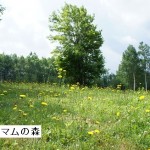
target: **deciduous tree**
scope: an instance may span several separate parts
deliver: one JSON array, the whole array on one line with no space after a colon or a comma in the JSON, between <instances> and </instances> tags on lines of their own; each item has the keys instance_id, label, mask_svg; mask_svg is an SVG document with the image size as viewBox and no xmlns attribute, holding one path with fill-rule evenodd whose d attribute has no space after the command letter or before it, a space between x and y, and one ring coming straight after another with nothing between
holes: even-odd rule
<instances>
[{"instance_id":1,"label":"deciduous tree","mask_svg":"<svg viewBox=\"0 0 150 150\"><path fill-rule=\"evenodd\" d=\"M94 18L95 17L88 14L86 9L83 7L78 8L78 7L73 5L65 4L65 6L58 12L53 12L49 19L49 26L51 33L49 37L50 40L58 43L58 45L54 51L53 52L54 55L56 59L56 63L59 67L64 69L67 71L66 76L70 82L74 83L78 82L83 85L86 85L93 84L96 79L101 77L102 72L103 74L104 66L104 59L100 49L103 43L103 39L101 34L101 30L97 30L97 26L93 24Z\"/></svg>"},{"instance_id":2,"label":"deciduous tree","mask_svg":"<svg viewBox=\"0 0 150 150\"><path fill-rule=\"evenodd\" d=\"M141 63L141 67L143 68L144 72L145 85L145 89L147 92L147 85L148 87L147 83L148 85L147 78L147 74L150 73L150 46L147 46L149 45L142 43L144 42L140 42L138 54L139 54L139 56Z\"/></svg>"},{"instance_id":3,"label":"deciduous tree","mask_svg":"<svg viewBox=\"0 0 150 150\"><path fill-rule=\"evenodd\" d=\"M140 62L137 51L136 50L132 45L129 45L126 50L123 54L122 60L120 66L119 64L119 68L117 72L117 76L119 80L123 82L123 84L127 85L129 88L133 88L134 91L136 88L136 80L139 81L138 78L140 70Z\"/></svg>"}]
</instances>

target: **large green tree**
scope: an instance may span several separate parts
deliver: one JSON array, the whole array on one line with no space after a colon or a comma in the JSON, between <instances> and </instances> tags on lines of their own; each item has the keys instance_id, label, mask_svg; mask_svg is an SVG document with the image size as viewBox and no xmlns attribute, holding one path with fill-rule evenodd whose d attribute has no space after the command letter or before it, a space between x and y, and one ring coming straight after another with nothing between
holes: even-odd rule
<instances>
[{"instance_id":1,"label":"large green tree","mask_svg":"<svg viewBox=\"0 0 150 150\"><path fill-rule=\"evenodd\" d=\"M140 74L138 73L142 72L140 70L140 62L137 51L136 50L132 45L129 45L126 50L123 54L122 60L120 66L119 64L119 68L117 72L117 78L124 84L130 88L132 88L134 90L136 89L137 81L140 82L139 79Z\"/></svg>"},{"instance_id":2,"label":"large green tree","mask_svg":"<svg viewBox=\"0 0 150 150\"><path fill-rule=\"evenodd\" d=\"M78 82L83 85L87 85L92 84L96 81L97 78L100 78L104 70L104 59L100 49L103 43L103 39L101 33L93 23L94 19L94 16L89 15L84 7L78 7L74 5L66 4L65 5L61 10L62 11L54 12L52 14L49 18L49 26L51 33L49 37L50 40L58 43L58 46L56 48L53 52L54 55L56 60L56 64L67 71L66 77L71 83L75 83Z\"/></svg>"},{"instance_id":3,"label":"large green tree","mask_svg":"<svg viewBox=\"0 0 150 150\"><path fill-rule=\"evenodd\" d=\"M147 91L148 84L147 79L147 74L149 74L150 72L150 46L146 44L145 44L142 42L140 42L139 47L139 51L138 52L141 63L141 66L144 70L144 76L145 82L144 80L145 84L145 90Z\"/></svg>"}]
</instances>

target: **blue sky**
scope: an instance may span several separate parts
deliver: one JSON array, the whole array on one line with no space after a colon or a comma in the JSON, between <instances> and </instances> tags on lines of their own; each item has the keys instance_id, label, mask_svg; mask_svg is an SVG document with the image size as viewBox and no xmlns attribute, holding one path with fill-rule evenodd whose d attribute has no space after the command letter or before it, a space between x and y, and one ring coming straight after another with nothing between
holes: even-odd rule
<instances>
[{"instance_id":1,"label":"blue sky","mask_svg":"<svg viewBox=\"0 0 150 150\"><path fill-rule=\"evenodd\" d=\"M106 68L109 68L111 72L115 73L121 60L123 51L126 50L127 46L131 43L137 49L140 42L142 41L149 45L150 37L150 0L86 0L54 0L56 1L44 0L1 0L0 4L7 8L6 9L0 23L0 53L11 54L15 53L20 56L21 55L27 56L31 51L36 53L40 57L50 57L50 52L54 49L55 45L50 42L47 37L50 33L48 26L48 19L50 14L54 11L60 10L64 6L65 2L70 4L74 4L78 6L83 6L87 9L89 14L95 15L95 19L94 24L96 24L98 30L102 30L102 35L104 39L104 43L101 50L105 58L105 64Z\"/></svg>"}]
</instances>

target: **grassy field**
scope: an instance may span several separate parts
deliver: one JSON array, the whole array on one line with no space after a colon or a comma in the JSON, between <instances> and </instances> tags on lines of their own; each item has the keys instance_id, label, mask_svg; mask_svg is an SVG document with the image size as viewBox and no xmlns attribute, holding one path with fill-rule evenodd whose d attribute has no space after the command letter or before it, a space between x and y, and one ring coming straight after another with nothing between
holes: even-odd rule
<instances>
[{"instance_id":1,"label":"grassy field","mask_svg":"<svg viewBox=\"0 0 150 150\"><path fill-rule=\"evenodd\" d=\"M83 87L85 88L80 88L76 85L68 86L62 86L60 87L55 84L51 85L45 84L38 84L34 83L30 84L20 83L4 83L0 85L0 125L42 125L42 139L0 139L0 149L5 150L146 150L150 149L150 96L149 92L139 91L134 92L132 91L127 91L123 92L118 90L109 88L103 89L95 87L91 88Z\"/></svg>"}]
</instances>

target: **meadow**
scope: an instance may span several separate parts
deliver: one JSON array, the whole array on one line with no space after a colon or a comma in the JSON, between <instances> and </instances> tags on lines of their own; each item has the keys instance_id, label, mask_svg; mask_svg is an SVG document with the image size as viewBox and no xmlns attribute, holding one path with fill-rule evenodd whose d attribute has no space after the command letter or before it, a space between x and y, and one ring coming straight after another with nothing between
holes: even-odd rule
<instances>
[{"instance_id":1,"label":"meadow","mask_svg":"<svg viewBox=\"0 0 150 150\"><path fill-rule=\"evenodd\" d=\"M81 87L77 85L62 85L61 87L56 84L20 83L0 83L0 125L42 125L42 138L36 139L29 139L25 138L15 139L14 138L0 139L0 149L5 150L78 150L150 150L150 91L146 92L143 90L134 91L128 89L124 92L117 89L92 87L93 88Z\"/></svg>"}]
</instances>

